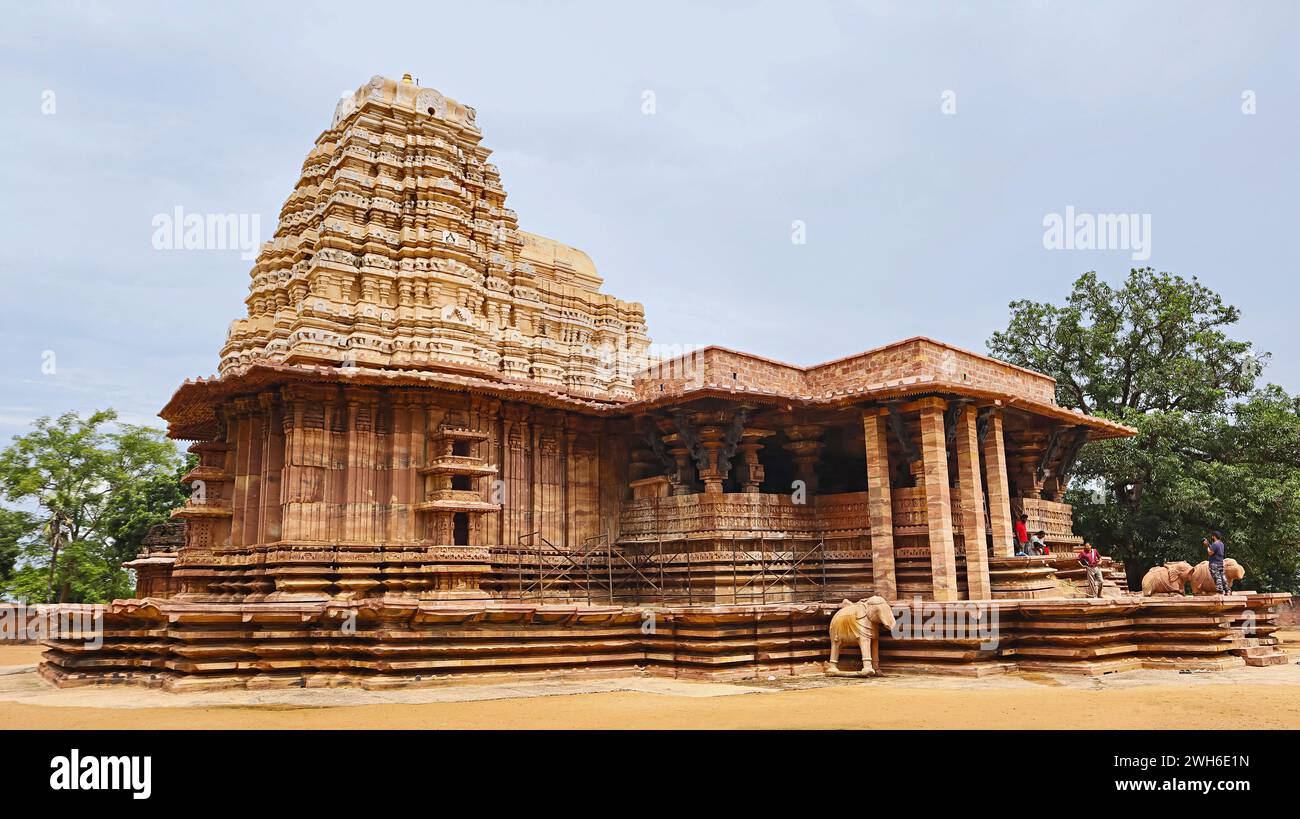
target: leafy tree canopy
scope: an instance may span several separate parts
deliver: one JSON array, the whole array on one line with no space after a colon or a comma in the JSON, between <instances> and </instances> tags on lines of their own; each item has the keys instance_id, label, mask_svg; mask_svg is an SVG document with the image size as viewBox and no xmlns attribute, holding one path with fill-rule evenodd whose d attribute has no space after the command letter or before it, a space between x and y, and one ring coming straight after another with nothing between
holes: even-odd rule
<instances>
[{"instance_id":1,"label":"leafy tree canopy","mask_svg":"<svg viewBox=\"0 0 1300 819\"><path fill-rule=\"evenodd\" d=\"M185 461L161 432L146 427L116 423L116 413L107 409L83 417L75 413L36 420L33 431L16 437L0 454L0 494L18 508L0 510L0 570L5 570L5 555L12 552L15 559L1 579L5 595L30 602L102 602L130 594L127 574L119 565L133 556L148 525L166 520L168 511L180 504L185 494L176 482Z\"/></svg>"},{"instance_id":2,"label":"leafy tree canopy","mask_svg":"<svg viewBox=\"0 0 1300 819\"><path fill-rule=\"evenodd\" d=\"M1059 404L1088 413L1121 420L1143 413L1181 411L1196 413L1224 411L1228 400L1249 393L1268 355L1252 356L1250 343L1232 339L1224 331L1239 321L1240 311L1196 280L1144 268L1133 270L1119 289L1101 281L1094 271L1079 276L1064 306L1022 300L1011 302L1012 320L1005 331L995 332L987 344L992 356L1056 377Z\"/></svg>"},{"instance_id":3,"label":"leafy tree canopy","mask_svg":"<svg viewBox=\"0 0 1300 819\"><path fill-rule=\"evenodd\" d=\"M1075 507L1076 530L1126 562L1132 582L1151 566L1170 559L1202 560L1201 540L1209 530L1223 531L1230 553L1246 566L1249 588L1296 590L1300 568L1300 403L1274 384L1256 390L1256 381L1269 355L1252 353L1251 344L1228 335L1241 313L1198 281L1148 269L1133 270L1121 286L1110 286L1091 272L1078 277L1064 306L1022 300L1012 302L1009 326L990 337L987 348L995 357L1054 376L1060 404L1122 422L1138 429L1136 437L1094 443L1085 447L1077 463L1075 484L1066 497Z\"/></svg>"}]
</instances>

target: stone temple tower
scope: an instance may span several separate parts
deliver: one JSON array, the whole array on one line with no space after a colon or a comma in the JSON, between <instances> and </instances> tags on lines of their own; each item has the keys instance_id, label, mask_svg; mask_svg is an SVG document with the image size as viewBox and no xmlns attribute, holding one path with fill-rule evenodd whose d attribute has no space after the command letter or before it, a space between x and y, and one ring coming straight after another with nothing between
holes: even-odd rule
<instances>
[{"instance_id":1,"label":"stone temple tower","mask_svg":"<svg viewBox=\"0 0 1300 819\"><path fill-rule=\"evenodd\" d=\"M337 103L330 126L316 139L271 240L264 245L251 272L246 316L233 322L220 353L219 378L187 382L162 412L175 438L190 440L201 464L187 477L198 491L174 516L186 522L186 542L171 566L150 565L148 588L172 590L184 599L316 600L386 595L444 598L483 597L480 578L491 571L492 549L527 537L563 544L604 530L596 509L596 422L555 411L564 406L592 410L633 400L633 374L644 366L648 344L643 307L600 292L602 281L589 257L577 249L520 230L476 121L475 110L406 77L398 81L378 76Z\"/></svg>"},{"instance_id":2,"label":"stone temple tower","mask_svg":"<svg viewBox=\"0 0 1300 819\"><path fill-rule=\"evenodd\" d=\"M220 356L222 374L256 361L444 371L531 382L573 395L630 398L632 363L643 358L647 343L643 307L598 292L602 281L584 252L519 230L496 167L489 163L474 109L414 83L408 75L398 82L378 76L336 105L333 120L304 161L300 179L283 206L274 239L265 245L252 271L247 316L234 322Z\"/></svg>"}]
</instances>

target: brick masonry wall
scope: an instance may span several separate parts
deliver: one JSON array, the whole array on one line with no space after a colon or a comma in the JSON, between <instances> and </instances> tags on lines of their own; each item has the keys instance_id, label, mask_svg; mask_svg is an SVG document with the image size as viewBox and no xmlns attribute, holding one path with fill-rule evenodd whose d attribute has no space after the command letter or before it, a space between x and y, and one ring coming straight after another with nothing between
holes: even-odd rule
<instances>
[{"instance_id":1,"label":"brick masonry wall","mask_svg":"<svg viewBox=\"0 0 1300 819\"><path fill-rule=\"evenodd\" d=\"M999 394L1055 402L1055 381L1049 377L923 338L916 338L806 369L717 347L710 347L658 364L638 376L634 387L639 400L678 394L710 385L732 386L751 391L798 397L824 397L831 393L925 376Z\"/></svg>"}]
</instances>

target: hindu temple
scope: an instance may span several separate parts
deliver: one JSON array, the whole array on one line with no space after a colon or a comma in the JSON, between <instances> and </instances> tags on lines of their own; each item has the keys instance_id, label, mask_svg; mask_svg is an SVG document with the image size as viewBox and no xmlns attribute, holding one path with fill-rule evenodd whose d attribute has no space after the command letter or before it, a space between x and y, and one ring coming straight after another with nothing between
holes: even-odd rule
<instances>
[{"instance_id":1,"label":"hindu temple","mask_svg":"<svg viewBox=\"0 0 1300 819\"><path fill-rule=\"evenodd\" d=\"M1288 596L1251 593L1145 596L1129 591L1123 567L1106 559L1103 595L1089 598L1065 490L1082 446L1134 430L1058 406L1053 378L920 336L806 368L719 347L681 348L652 344L642 305L608 295L591 259L577 248L521 230L471 108L407 78L376 77L338 103L252 268L245 314L231 324L214 377L184 382L159 414L198 461L186 477L193 494L133 561L138 595L108 607L104 645L92 651L71 640L51 641L42 672L61 685L125 681L168 688L273 685L405 685L507 674L647 673L720 679L819 672L830 656L826 625L841 600L879 595L904 611L981 610L997 634L884 636L881 651L884 671L989 674L1020 668L1098 673L1148 667L1216 669L1276 662L1274 611ZM1048 555L1015 556L1012 524L1020 514L1045 535Z\"/></svg>"}]
</instances>

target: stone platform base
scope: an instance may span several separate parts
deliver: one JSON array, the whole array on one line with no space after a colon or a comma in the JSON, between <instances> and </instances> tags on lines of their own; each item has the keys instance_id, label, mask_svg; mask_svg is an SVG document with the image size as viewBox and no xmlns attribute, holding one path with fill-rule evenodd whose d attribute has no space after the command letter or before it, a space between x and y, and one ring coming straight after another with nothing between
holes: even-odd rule
<instances>
[{"instance_id":1,"label":"stone platform base","mask_svg":"<svg viewBox=\"0 0 1300 819\"><path fill-rule=\"evenodd\" d=\"M119 601L106 608L102 647L75 638L48 641L40 673L58 685L129 683L168 689L357 686L372 688L535 676L620 674L637 671L686 679L739 680L824 672L829 657L828 622L838 603L719 606L623 606L535 604L501 601L418 601L403 598L322 603L188 603L157 599ZM1076 599L900 604L900 637L885 634L881 643L881 671L892 673L946 673L978 676L1019 670L1099 674L1142 668L1223 669L1261 662L1274 651L1275 611L1289 595L1239 594L1223 597ZM861 669L853 646L840 659L843 672Z\"/></svg>"}]
</instances>

